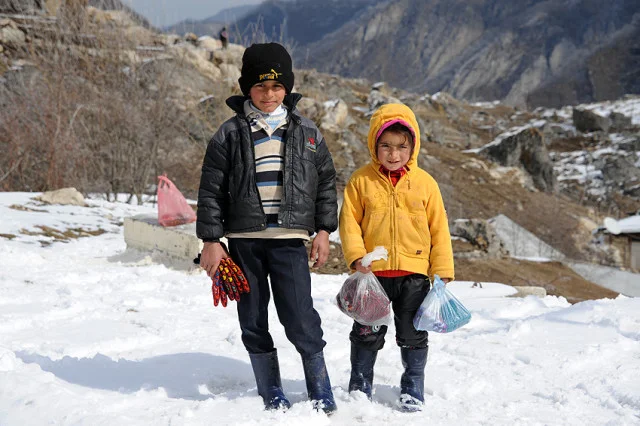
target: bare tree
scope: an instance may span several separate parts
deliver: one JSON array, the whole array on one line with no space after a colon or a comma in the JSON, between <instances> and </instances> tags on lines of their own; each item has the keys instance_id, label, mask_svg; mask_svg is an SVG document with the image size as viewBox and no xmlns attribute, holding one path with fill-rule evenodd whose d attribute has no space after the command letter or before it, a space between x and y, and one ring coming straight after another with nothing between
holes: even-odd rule
<instances>
[{"instance_id":1,"label":"bare tree","mask_svg":"<svg viewBox=\"0 0 640 426\"><path fill-rule=\"evenodd\" d=\"M86 0L66 0L60 7L57 20L47 21L39 26L24 26L32 41L25 56L26 62L22 69L11 71L0 88L0 147L6 155L0 158L0 184L3 190L43 191L72 185L84 192L102 192L111 200L117 193L126 193L140 201L143 193L153 189L155 174L162 168L160 154L171 152L170 145L177 140L190 141L184 131L184 113L179 110L174 100L179 96L178 89L172 85L172 72L178 68L179 57L173 59L174 66L164 67L161 72L149 72L151 59L142 60L137 52L138 41L116 24L95 25L86 12Z\"/></svg>"}]
</instances>

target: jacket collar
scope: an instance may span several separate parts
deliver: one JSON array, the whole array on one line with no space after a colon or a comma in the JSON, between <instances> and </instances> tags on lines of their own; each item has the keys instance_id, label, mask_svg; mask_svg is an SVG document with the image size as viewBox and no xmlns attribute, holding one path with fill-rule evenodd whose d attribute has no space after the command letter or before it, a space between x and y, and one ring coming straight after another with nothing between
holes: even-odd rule
<instances>
[{"instance_id":1,"label":"jacket collar","mask_svg":"<svg viewBox=\"0 0 640 426\"><path fill-rule=\"evenodd\" d=\"M235 112L240 115L244 115L244 102L249 98L245 96L236 95L230 97L226 100L226 104ZM296 105L302 97L302 95L298 93L292 93L285 96L283 103L287 108L291 114L294 114Z\"/></svg>"}]
</instances>

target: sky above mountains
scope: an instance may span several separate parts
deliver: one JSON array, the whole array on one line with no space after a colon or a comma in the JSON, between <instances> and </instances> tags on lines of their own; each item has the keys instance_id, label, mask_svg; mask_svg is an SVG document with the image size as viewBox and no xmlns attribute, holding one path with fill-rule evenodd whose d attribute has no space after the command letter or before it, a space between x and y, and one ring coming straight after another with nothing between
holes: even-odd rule
<instances>
[{"instance_id":1,"label":"sky above mountains","mask_svg":"<svg viewBox=\"0 0 640 426\"><path fill-rule=\"evenodd\" d=\"M259 4L262 0L154 0L121 0L126 4L145 17L156 27L163 27L174 24L187 19L202 20L214 15L225 9L238 6L255 4Z\"/></svg>"}]
</instances>

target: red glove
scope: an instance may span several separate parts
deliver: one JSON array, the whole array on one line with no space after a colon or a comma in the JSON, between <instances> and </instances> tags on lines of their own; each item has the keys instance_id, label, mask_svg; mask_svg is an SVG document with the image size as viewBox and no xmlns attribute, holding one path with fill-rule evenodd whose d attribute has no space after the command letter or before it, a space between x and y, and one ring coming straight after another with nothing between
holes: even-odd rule
<instances>
[{"instance_id":1,"label":"red glove","mask_svg":"<svg viewBox=\"0 0 640 426\"><path fill-rule=\"evenodd\" d=\"M228 300L232 300L239 301L241 293L249 293L250 289L248 281L242 271L231 258L225 258L221 260L212 281L212 290L214 306L218 306L218 303L222 303L223 307L227 306Z\"/></svg>"},{"instance_id":2,"label":"red glove","mask_svg":"<svg viewBox=\"0 0 640 426\"><path fill-rule=\"evenodd\" d=\"M213 302L215 307L221 302L223 307L227 307L227 295L223 286L220 281L219 272L217 270L212 281L212 288Z\"/></svg>"},{"instance_id":3,"label":"red glove","mask_svg":"<svg viewBox=\"0 0 640 426\"><path fill-rule=\"evenodd\" d=\"M245 276L242 271L233 260L229 258L228 261L228 266L231 272L234 277L234 280L238 288L238 293L249 293L250 289L249 284Z\"/></svg>"},{"instance_id":4,"label":"red glove","mask_svg":"<svg viewBox=\"0 0 640 426\"><path fill-rule=\"evenodd\" d=\"M219 279L228 296L230 300L239 300L240 296L234 281L234 277L231 272L228 265L228 259L222 259L218 268L217 274L219 274Z\"/></svg>"}]
</instances>

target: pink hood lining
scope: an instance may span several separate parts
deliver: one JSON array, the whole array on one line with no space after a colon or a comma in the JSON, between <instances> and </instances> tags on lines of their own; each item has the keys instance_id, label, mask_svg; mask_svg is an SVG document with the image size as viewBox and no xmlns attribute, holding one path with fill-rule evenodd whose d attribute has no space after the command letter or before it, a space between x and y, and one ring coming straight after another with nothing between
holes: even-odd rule
<instances>
[{"instance_id":1,"label":"pink hood lining","mask_svg":"<svg viewBox=\"0 0 640 426\"><path fill-rule=\"evenodd\" d=\"M413 137L415 143L415 141L416 135L414 130L410 124L404 120L400 119L394 119L387 122L386 122L381 126L376 135L376 142L377 142L382 133L389 127L392 125L397 123L402 125L409 129Z\"/></svg>"}]
</instances>

